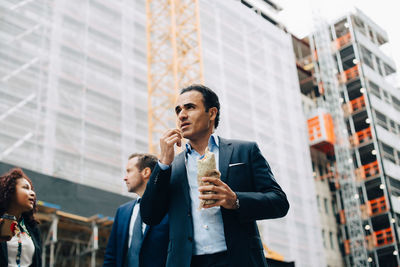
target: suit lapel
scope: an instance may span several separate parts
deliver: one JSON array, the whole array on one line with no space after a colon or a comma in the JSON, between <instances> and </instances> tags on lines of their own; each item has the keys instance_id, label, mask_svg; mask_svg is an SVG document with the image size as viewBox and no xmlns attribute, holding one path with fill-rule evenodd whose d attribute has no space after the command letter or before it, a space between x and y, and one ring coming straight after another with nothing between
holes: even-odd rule
<instances>
[{"instance_id":1,"label":"suit lapel","mask_svg":"<svg viewBox=\"0 0 400 267\"><path fill-rule=\"evenodd\" d=\"M150 229L150 226L148 225L146 225L145 230L143 235L143 239L144 241Z\"/></svg>"},{"instance_id":2,"label":"suit lapel","mask_svg":"<svg viewBox=\"0 0 400 267\"><path fill-rule=\"evenodd\" d=\"M189 187L186 169L185 154L185 152L181 152L176 158L173 163L172 170L173 174L172 179L178 179L178 183L182 186L182 190L187 204L190 208L190 196Z\"/></svg>"},{"instance_id":3,"label":"suit lapel","mask_svg":"<svg viewBox=\"0 0 400 267\"><path fill-rule=\"evenodd\" d=\"M231 143L226 140L222 138L219 138L219 170L221 174L221 180L226 183L229 164L233 150L233 147Z\"/></svg>"}]
</instances>

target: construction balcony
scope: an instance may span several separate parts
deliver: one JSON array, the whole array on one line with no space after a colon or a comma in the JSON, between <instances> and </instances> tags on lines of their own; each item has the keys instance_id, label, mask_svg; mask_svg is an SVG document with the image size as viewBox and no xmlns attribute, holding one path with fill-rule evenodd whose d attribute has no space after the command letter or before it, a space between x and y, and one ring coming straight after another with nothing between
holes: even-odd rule
<instances>
[{"instance_id":1,"label":"construction balcony","mask_svg":"<svg viewBox=\"0 0 400 267\"><path fill-rule=\"evenodd\" d=\"M366 180L372 178L374 178L380 174L379 169L378 163L379 162L375 161L364 165L360 167L355 170L355 174L358 181L361 181Z\"/></svg>"},{"instance_id":2,"label":"construction balcony","mask_svg":"<svg viewBox=\"0 0 400 267\"><path fill-rule=\"evenodd\" d=\"M388 212L388 207L386 199L384 196L383 196L370 200L365 204L361 204L360 207L361 214L362 220L366 220L370 217L376 216ZM345 210L341 210L337 213L336 218L337 222L343 225L343 224L347 223L346 222Z\"/></svg>"},{"instance_id":3,"label":"construction balcony","mask_svg":"<svg viewBox=\"0 0 400 267\"><path fill-rule=\"evenodd\" d=\"M385 196L384 196L371 200L369 200L367 204L368 208L368 215L372 217L386 212L388 211L388 207L387 202Z\"/></svg>"},{"instance_id":4,"label":"construction balcony","mask_svg":"<svg viewBox=\"0 0 400 267\"><path fill-rule=\"evenodd\" d=\"M370 222L373 224L369 226L369 221L364 224L366 239L367 250L372 251L378 249L381 251L382 248L387 247L393 246L395 241L394 231L392 223L389 218L388 213L381 213L381 214L371 218ZM376 199L377 204L379 202L383 205L380 207L387 210L387 205L383 203L385 201L382 199Z\"/></svg>"},{"instance_id":5,"label":"construction balcony","mask_svg":"<svg viewBox=\"0 0 400 267\"><path fill-rule=\"evenodd\" d=\"M380 247L393 244L394 240L393 235L393 230L390 226L389 228L381 230L374 232L370 235L366 236L366 242L368 250L373 250Z\"/></svg>"},{"instance_id":6,"label":"construction balcony","mask_svg":"<svg viewBox=\"0 0 400 267\"><path fill-rule=\"evenodd\" d=\"M352 147L356 147L362 145L370 143L372 140L371 128L369 127L367 128L356 132L356 133L349 137L350 145L351 143Z\"/></svg>"},{"instance_id":7,"label":"construction balcony","mask_svg":"<svg viewBox=\"0 0 400 267\"><path fill-rule=\"evenodd\" d=\"M373 233L373 239L375 247L379 247L392 244L394 240L393 235L393 231L392 227L389 227L389 228L377 231Z\"/></svg>"},{"instance_id":8,"label":"construction balcony","mask_svg":"<svg viewBox=\"0 0 400 267\"><path fill-rule=\"evenodd\" d=\"M347 33L337 38L334 42L335 47L339 50L345 47L349 44L350 44L352 40L351 41L351 36L350 32L347 32Z\"/></svg>"},{"instance_id":9,"label":"construction balcony","mask_svg":"<svg viewBox=\"0 0 400 267\"><path fill-rule=\"evenodd\" d=\"M354 65L354 66L345 70L337 76L339 82L343 84L346 83L350 82L358 78L359 78L359 74L358 65Z\"/></svg>"},{"instance_id":10,"label":"construction balcony","mask_svg":"<svg viewBox=\"0 0 400 267\"><path fill-rule=\"evenodd\" d=\"M366 245L368 250L371 251L378 248L385 246L390 245L394 243L393 232L393 230L390 226L389 228L376 231L371 234L366 236L365 239ZM350 240L344 240L343 243L345 255L349 255L351 251L350 246Z\"/></svg>"},{"instance_id":11,"label":"construction balcony","mask_svg":"<svg viewBox=\"0 0 400 267\"><path fill-rule=\"evenodd\" d=\"M359 97L355 99L354 99L347 103L344 103L342 106L345 116L347 117L350 115L354 115L354 114L364 110L366 105L365 104L365 100L364 95L363 95Z\"/></svg>"}]
</instances>

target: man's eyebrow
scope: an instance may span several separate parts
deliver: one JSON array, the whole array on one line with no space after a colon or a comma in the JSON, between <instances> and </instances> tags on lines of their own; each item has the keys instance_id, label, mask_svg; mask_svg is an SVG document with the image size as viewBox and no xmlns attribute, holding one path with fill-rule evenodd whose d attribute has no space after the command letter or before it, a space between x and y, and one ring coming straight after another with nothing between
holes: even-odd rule
<instances>
[{"instance_id":1,"label":"man's eyebrow","mask_svg":"<svg viewBox=\"0 0 400 267\"><path fill-rule=\"evenodd\" d=\"M191 102L188 103L184 104L183 103L183 107L187 108L190 107L196 107L196 104L195 104ZM181 106L179 106L179 105L175 107L175 111L176 113L182 109Z\"/></svg>"}]
</instances>

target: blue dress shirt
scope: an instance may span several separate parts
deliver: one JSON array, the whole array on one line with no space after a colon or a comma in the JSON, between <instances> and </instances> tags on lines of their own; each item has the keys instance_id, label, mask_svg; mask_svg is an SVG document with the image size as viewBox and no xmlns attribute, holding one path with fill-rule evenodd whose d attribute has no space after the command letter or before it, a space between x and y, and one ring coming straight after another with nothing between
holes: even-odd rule
<instances>
[{"instance_id":1,"label":"blue dress shirt","mask_svg":"<svg viewBox=\"0 0 400 267\"><path fill-rule=\"evenodd\" d=\"M194 238L193 255L198 255L211 254L227 250L224 233L223 221L220 207L214 207L206 209L199 209L200 203L197 178L197 160L202 157L198 152L191 148L190 144L186 144L185 157L186 155L186 166L189 188L190 186L191 209L194 232ZM217 169L219 169L219 138L214 134L210 136L208 144L209 151L214 153L215 155ZM160 168L164 170L170 167L160 162L159 163Z\"/></svg>"}]
</instances>

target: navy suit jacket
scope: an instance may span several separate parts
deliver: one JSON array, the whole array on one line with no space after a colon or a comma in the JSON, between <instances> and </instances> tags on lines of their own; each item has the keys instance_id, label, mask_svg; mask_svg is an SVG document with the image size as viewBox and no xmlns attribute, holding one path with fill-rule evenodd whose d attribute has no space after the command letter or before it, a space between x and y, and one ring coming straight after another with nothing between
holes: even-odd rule
<instances>
[{"instance_id":1,"label":"navy suit jacket","mask_svg":"<svg viewBox=\"0 0 400 267\"><path fill-rule=\"evenodd\" d=\"M285 194L275 180L267 162L261 153L256 143L236 140L227 140L220 138L219 153L219 169L221 173L221 179L236 193L240 203L239 210L229 210L221 207L229 263L231 267L267 266L262 244L255 220L259 220L283 217L288 213L289 205ZM170 168L164 171L157 164L152 173L141 202L141 215L144 222L149 225L158 224L168 212L170 222L170 239L168 250L167 267L186 267L190 266L193 248L193 238L194 238L189 189L185 164L185 153L180 153L175 158Z\"/></svg>"},{"instance_id":2,"label":"navy suit jacket","mask_svg":"<svg viewBox=\"0 0 400 267\"><path fill-rule=\"evenodd\" d=\"M116 267L123 267L128 248L129 232L129 226L133 209L136 202L136 199L120 206L117 210L112 229L107 246L103 266ZM144 234L143 241L140 253L140 258L139 262L141 267L164 267L166 263L168 240L169 242L169 235L168 214L160 222L158 225L152 226L146 226Z\"/></svg>"}]
</instances>

